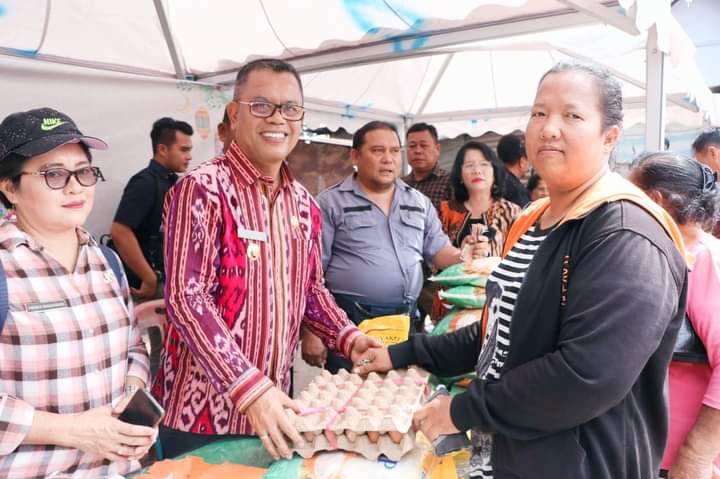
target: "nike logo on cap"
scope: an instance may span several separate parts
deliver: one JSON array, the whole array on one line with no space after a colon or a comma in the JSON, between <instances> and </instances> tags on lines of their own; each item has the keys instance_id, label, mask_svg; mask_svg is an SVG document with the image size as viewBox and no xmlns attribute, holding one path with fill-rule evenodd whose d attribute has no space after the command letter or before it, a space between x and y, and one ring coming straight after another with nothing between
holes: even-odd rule
<instances>
[{"instance_id":1,"label":"nike logo on cap","mask_svg":"<svg viewBox=\"0 0 720 479\"><path fill-rule=\"evenodd\" d=\"M44 118L40 126L41 130L45 131L49 131L54 129L62 125L68 123L59 118Z\"/></svg>"}]
</instances>

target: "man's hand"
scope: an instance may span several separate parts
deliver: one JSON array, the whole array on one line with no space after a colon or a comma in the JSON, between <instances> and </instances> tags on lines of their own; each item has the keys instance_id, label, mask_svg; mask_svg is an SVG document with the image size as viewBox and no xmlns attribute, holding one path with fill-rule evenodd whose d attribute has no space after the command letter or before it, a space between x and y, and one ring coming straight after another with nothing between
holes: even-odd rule
<instances>
[{"instance_id":1,"label":"man's hand","mask_svg":"<svg viewBox=\"0 0 720 479\"><path fill-rule=\"evenodd\" d=\"M284 408L289 408L300 414L300 409L296 403L276 387L272 387L259 397L246 409L245 413L252 424L253 428L267 450L273 458L277 459L281 456L289 460L292 455L285 439L287 437L298 447L302 447L304 443L303 439L291 423L285 413Z\"/></svg>"},{"instance_id":2,"label":"man's hand","mask_svg":"<svg viewBox=\"0 0 720 479\"><path fill-rule=\"evenodd\" d=\"M413 419L413 425L416 430L420 430L431 441L435 440L438 436L451 434L460 432L453 423L450 414L450 405L452 400L452 396L440 396L425 405L414 414Z\"/></svg>"},{"instance_id":3,"label":"man's hand","mask_svg":"<svg viewBox=\"0 0 720 479\"><path fill-rule=\"evenodd\" d=\"M375 347L368 349L365 353L358 357L353 362L354 366L352 372L359 374L363 376L373 372L383 373L388 371L393 368L387 347L384 346L379 348Z\"/></svg>"},{"instance_id":4,"label":"man's hand","mask_svg":"<svg viewBox=\"0 0 720 479\"><path fill-rule=\"evenodd\" d=\"M350 358L354 365L359 360L362 355L372 348L382 348L383 344L377 339L367 335L363 334L354 338L350 347Z\"/></svg>"},{"instance_id":5,"label":"man's hand","mask_svg":"<svg viewBox=\"0 0 720 479\"><path fill-rule=\"evenodd\" d=\"M310 365L323 368L327 359L328 350L319 337L306 328L302 328L302 335L301 343L302 351L302 358Z\"/></svg>"},{"instance_id":6,"label":"man's hand","mask_svg":"<svg viewBox=\"0 0 720 479\"><path fill-rule=\"evenodd\" d=\"M138 299L150 299L154 298L157 292L157 274L147 278L142 281L140 288L130 288L132 295Z\"/></svg>"}]
</instances>

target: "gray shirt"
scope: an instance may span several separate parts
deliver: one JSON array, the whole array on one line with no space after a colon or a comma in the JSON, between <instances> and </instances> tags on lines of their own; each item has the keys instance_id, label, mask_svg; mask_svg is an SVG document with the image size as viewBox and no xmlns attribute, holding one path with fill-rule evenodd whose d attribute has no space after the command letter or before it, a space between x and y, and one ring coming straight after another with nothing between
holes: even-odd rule
<instances>
[{"instance_id":1,"label":"gray shirt","mask_svg":"<svg viewBox=\"0 0 720 479\"><path fill-rule=\"evenodd\" d=\"M323 248L322 260L327 286L334 293L351 294L379 304L408 304L417 301L423 282L422 262L431 263L433 257L444 247L450 244L448 237L443 231L435 209L427 197L397 178L389 217L366 196L358 184L355 175L351 175L341 183L320 194L317 199L323 212L322 244Z\"/></svg>"}]
</instances>

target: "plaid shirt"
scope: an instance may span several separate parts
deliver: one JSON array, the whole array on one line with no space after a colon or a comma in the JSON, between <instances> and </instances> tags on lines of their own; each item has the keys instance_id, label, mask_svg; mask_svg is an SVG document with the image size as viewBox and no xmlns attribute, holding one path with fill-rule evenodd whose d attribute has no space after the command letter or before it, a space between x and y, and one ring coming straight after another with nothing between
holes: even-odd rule
<instances>
[{"instance_id":1,"label":"plaid shirt","mask_svg":"<svg viewBox=\"0 0 720 479\"><path fill-rule=\"evenodd\" d=\"M5 222L0 227L0 259L6 272L10 310L0 340L0 477L23 478L46 477L61 473L77 477L98 477L102 475L123 474L139 467L137 462L110 462L99 457L74 449L49 445L21 445L31 427L35 411L65 414L74 414L113 403L123 396L126 377L132 375L148 382L148 364L147 353L135 325L127 282L119 283L103 254L89 234L79 228L80 249L75 270L70 272L12 222Z\"/></svg>"},{"instance_id":2,"label":"plaid shirt","mask_svg":"<svg viewBox=\"0 0 720 479\"><path fill-rule=\"evenodd\" d=\"M301 320L330 347L347 355L352 339L360 333L334 301L324 284L320 253L322 213L310 194L292 178L286 166L281 167L279 184L273 189L273 179L261 174L233 142L225 155L206 162L182 178L168 194L165 205L165 265L167 274L165 292L169 325L159 371L152 390L167 412L163 424L172 429L201 434L255 434L243 410L273 385L288 393Z\"/></svg>"},{"instance_id":3,"label":"plaid shirt","mask_svg":"<svg viewBox=\"0 0 720 479\"><path fill-rule=\"evenodd\" d=\"M418 190L429 198L438 211L441 202L453 198L453 192L450 174L437 164L428 176L419 181L416 180L412 172L401 179L410 186Z\"/></svg>"}]
</instances>

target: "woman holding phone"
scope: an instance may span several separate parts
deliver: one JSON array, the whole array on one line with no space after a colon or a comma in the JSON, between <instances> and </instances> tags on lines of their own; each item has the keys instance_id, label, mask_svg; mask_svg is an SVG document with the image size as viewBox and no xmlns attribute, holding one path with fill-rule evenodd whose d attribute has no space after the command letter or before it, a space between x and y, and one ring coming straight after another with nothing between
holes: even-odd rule
<instances>
[{"instance_id":1,"label":"woman holding phone","mask_svg":"<svg viewBox=\"0 0 720 479\"><path fill-rule=\"evenodd\" d=\"M0 201L13 209L16 219L0 224L0 259L7 284L5 295L9 305L0 337L0 477L25 478L62 476L95 477L124 474L140 467L139 460L154 443L157 429L129 424L117 419L132 392L147 385L149 371L147 354L134 319L127 281L114 273L109 259L119 260L106 254L82 227L92 208L96 182L103 179L99 167L92 166L90 148L104 149L108 146L101 140L83 135L69 116L47 107L8 115L0 125Z\"/></svg>"}]
</instances>

